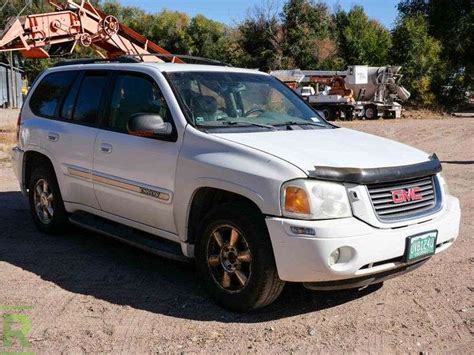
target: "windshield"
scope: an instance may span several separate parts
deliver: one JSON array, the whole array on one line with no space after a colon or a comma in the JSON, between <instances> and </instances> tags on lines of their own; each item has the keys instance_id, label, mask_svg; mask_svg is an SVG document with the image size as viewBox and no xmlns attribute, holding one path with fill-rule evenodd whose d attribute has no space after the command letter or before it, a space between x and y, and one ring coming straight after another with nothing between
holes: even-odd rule
<instances>
[{"instance_id":1,"label":"windshield","mask_svg":"<svg viewBox=\"0 0 474 355\"><path fill-rule=\"evenodd\" d=\"M173 72L168 74L169 79L178 92L182 107L195 126L200 127L249 126L271 127L292 124L312 125L326 127L327 125L317 112L309 106L286 86L274 78L266 75L246 73L214 72Z\"/></svg>"}]
</instances>

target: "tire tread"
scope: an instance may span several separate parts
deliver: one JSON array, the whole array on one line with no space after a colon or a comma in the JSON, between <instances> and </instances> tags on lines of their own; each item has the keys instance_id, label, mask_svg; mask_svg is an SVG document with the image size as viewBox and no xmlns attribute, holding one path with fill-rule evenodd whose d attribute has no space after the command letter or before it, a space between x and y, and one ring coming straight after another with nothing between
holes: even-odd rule
<instances>
[{"instance_id":1,"label":"tire tread","mask_svg":"<svg viewBox=\"0 0 474 355\"><path fill-rule=\"evenodd\" d=\"M274 302L279 296L284 288L285 282L279 279L274 257L273 250L266 226L262 214L254 207L248 203L242 202L233 202L220 205L211 210L202 222L199 236L204 236L206 228L216 221L220 220L227 216L241 222L247 229L254 230L259 237L252 240L256 248L261 251L267 251L260 254L260 261L262 265L257 265L257 267L262 267L261 273L263 278L263 283L264 287L259 287L257 293L250 294L248 299L244 301L240 300L234 303L220 298L218 293L210 290L211 295L215 298L217 302L229 309L240 312L244 312L265 307ZM197 245L197 251L203 252L202 246ZM201 273L204 272L198 261L198 268L201 267ZM197 261L200 256L197 255Z\"/></svg>"},{"instance_id":2,"label":"tire tread","mask_svg":"<svg viewBox=\"0 0 474 355\"><path fill-rule=\"evenodd\" d=\"M39 166L33 170L29 183L28 182L29 194L28 198L29 200L31 213L35 224L40 231L47 234L56 235L63 233L67 228L69 226L68 215L65 209L58 182L53 168L48 166ZM36 181L41 178L46 179L52 187L56 202L53 222L48 225L42 224L38 219L33 204L32 191Z\"/></svg>"}]
</instances>

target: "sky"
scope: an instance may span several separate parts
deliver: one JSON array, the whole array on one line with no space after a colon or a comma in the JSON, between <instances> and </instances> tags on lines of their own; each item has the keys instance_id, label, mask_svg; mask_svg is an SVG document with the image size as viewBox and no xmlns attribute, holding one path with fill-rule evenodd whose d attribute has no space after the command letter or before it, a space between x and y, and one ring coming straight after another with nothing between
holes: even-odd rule
<instances>
[{"instance_id":1,"label":"sky","mask_svg":"<svg viewBox=\"0 0 474 355\"><path fill-rule=\"evenodd\" d=\"M193 16L197 14L202 14L212 19L231 25L235 24L244 18L248 10L255 6L261 6L266 0L119 0L121 4L126 5L139 7L149 12L157 12L165 8L169 10L181 11ZM369 16L377 20L387 27L391 28L397 15L396 6L400 0L326 0L325 2L332 8L337 3L341 5L343 9L348 10L355 4L362 5ZM281 6L285 0L274 0L277 5Z\"/></svg>"}]
</instances>

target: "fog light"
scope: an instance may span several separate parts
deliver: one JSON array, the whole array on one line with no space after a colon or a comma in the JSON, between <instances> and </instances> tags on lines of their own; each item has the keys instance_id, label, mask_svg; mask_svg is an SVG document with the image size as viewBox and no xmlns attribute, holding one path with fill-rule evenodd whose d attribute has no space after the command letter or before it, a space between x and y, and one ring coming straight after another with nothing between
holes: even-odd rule
<instances>
[{"instance_id":1,"label":"fog light","mask_svg":"<svg viewBox=\"0 0 474 355\"><path fill-rule=\"evenodd\" d=\"M291 226L291 232L298 235L306 235L315 236L315 230L312 228L299 227Z\"/></svg>"},{"instance_id":2,"label":"fog light","mask_svg":"<svg viewBox=\"0 0 474 355\"><path fill-rule=\"evenodd\" d=\"M357 254L354 248L349 246L342 246L331 253L328 259L328 263L331 268L338 271L342 271L348 269L349 269L353 266L353 262Z\"/></svg>"},{"instance_id":3,"label":"fog light","mask_svg":"<svg viewBox=\"0 0 474 355\"><path fill-rule=\"evenodd\" d=\"M334 251L333 251L329 257L329 266L332 266L338 263L340 259L341 254L341 250L339 248Z\"/></svg>"}]
</instances>

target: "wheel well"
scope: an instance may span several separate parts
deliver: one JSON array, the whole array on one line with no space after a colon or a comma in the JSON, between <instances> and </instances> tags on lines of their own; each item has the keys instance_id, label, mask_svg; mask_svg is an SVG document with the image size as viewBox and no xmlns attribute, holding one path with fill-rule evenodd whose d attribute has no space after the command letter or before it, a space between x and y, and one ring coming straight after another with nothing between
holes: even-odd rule
<instances>
[{"instance_id":1,"label":"wheel well","mask_svg":"<svg viewBox=\"0 0 474 355\"><path fill-rule=\"evenodd\" d=\"M190 244L194 244L196 240L200 221L216 206L231 202L237 202L249 204L249 208L253 209L258 213L262 213L258 206L251 200L241 195L220 189L207 187L199 189L195 194L191 206L188 222L188 241Z\"/></svg>"},{"instance_id":2,"label":"wheel well","mask_svg":"<svg viewBox=\"0 0 474 355\"><path fill-rule=\"evenodd\" d=\"M36 168L42 166L46 166L50 168L54 173L54 168L52 162L48 157L43 154L33 151L28 151L24 154L23 167L23 185L26 191L29 182L31 177L31 175Z\"/></svg>"}]
</instances>

